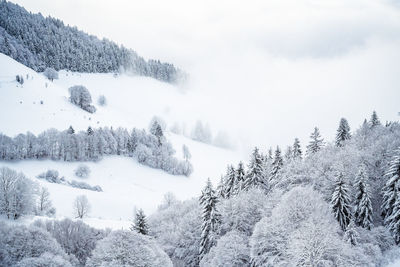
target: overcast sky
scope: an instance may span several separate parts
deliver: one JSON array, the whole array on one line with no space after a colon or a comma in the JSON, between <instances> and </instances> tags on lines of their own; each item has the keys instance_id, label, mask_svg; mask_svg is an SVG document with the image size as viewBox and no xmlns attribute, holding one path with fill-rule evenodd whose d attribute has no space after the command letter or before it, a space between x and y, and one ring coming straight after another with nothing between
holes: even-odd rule
<instances>
[{"instance_id":1,"label":"overcast sky","mask_svg":"<svg viewBox=\"0 0 400 267\"><path fill-rule=\"evenodd\" d=\"M327 139L332 140L340 117L347 117L354 130L375 109L383 120L397 120L400 109L400 5L394 0L252 0L245 1L227 0L147 0L143 1L121 0L34 0L14 0L30 11L37 12L62 19L66 24L75 25L86 32L102 37L106 37L135 50L147 58L158 58L175 64L189 72L191 76L190 90L202 95L203 109L191 116L210 122L212 128L233 130L235 138L248 139L252 142L265 145L286 144L298 135L304 142L315 125L319 126Z\"/></svg>"}]
</instances>

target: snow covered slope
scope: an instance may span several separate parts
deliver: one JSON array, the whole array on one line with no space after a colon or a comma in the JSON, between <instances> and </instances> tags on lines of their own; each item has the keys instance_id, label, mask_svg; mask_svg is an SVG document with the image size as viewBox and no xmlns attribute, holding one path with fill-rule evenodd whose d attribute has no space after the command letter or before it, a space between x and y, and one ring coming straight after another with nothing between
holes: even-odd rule
<instances>
[{"instance_id":1,"label":"snow covered slope","mask_svg":"<svg viewBox=\"0 0 400 267\"><path fill-rule=\"evenodd\" d=\"M103 126L147 128L150 120L154 115L159 115L172 123L175 119L174 107L184 104L190 110L190 100L176 87L149 78L121 75L116 77L112 74L83 74L61 71L59 80L52 81L0 53L0 132L11 136L29 131L37 134L49 128L66 129L71 125L77 130L86 130L88 126L97 127ZM128 220L132 218L134 207L143 208L147 214L155 210L166 192L173 192L180 200L198 196L208 176L216 183L228 163L233 163L243 159L240 153L196 142L185 137L167 132L167 139L171 141L177 152L177 157L182 158L181 146L186 143L191 153L194 172L190 177L175 176L139 164L131 158L114 156L105 158L98 162L88 162L91 172L91 176L83 181L93 185L100 185L104 192L96 192L73 188L63 185L47 183L34 177L49 169L55 169L68 180L80 180L73 175L73 171L80 163L57 162L48 160L40 161L0 162L0 166L7 166L23 173L48 188L59 217L72 217L72 203L76 196L82 194L87 195L92 207L91 218L95 225L107 226L120 225L111 222L117 220ZM97 109L96 114L89 114L68 102L68 88L74 85L85 85L89 90ZM99 95L105 95L108 103L104 108L95 103ZM22 86L15 81L15 75L22 75L25 81Z\"/></svg>"}]
</instances>

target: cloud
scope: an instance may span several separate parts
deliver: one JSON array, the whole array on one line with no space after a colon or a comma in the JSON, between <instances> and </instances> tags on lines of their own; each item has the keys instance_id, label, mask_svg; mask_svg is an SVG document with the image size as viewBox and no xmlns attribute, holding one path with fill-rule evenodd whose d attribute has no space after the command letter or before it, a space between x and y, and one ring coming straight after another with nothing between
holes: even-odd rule
<instances>
[{"instance_id":1,"label":"cloud","mask_svg":"<svg viewBox=\"0 0 400 267\"><path fill-rule=\"evenodd\" d=\"M172 106L170 113L180 120L188 122L200 119L209 123L212 129L226 131L229 136L243 142L244 146L259 144L264 146L290 144L296 135L305 143L314 126L319 126L325 138L332 140L340 117L347 117L354 130L375 108L384 120L397 120L400 77L400 8L398 1L390 0L228 0L170 0L166 1L150 0L145 1L117 0L56 1L46 0L17 0L20 4L33 11L52 15L93 34L106 37L132 48L148 58L157 58L174 63L190 72L191 77L190 90L184 97L195 104L189 107L183 103Z\"/></svg>"}]
</instances>

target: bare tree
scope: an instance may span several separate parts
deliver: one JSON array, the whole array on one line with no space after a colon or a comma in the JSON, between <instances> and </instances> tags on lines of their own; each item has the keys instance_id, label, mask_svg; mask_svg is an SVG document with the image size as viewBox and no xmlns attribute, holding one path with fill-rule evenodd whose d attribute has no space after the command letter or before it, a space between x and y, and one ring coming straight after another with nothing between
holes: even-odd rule
<instances>
[{"instance_id":1,"label":"bare tree","mask_svg":"<svg viewBox=\"0 0 400 267\"><path fill-rule=\"evenodd\" d=\"M38 216L39 215L50 215L50 216L55 214L55 209L52 205L50 198L50 194L46 187L41 187L39 193L36 212Z\"/></svg>"},{"instance_id":2,"label":"bare tree","mask_svg":"<svg viewBox=\"0 0 400 267\"><path fill-rule=\"evenodd\" d=\"M80 195L75 199L73 207L76 218L80 218L81 219L86 216L87 216L90 211L90 205L88 200L86 196L84 195Z\"/></svg>"}]
</instances>

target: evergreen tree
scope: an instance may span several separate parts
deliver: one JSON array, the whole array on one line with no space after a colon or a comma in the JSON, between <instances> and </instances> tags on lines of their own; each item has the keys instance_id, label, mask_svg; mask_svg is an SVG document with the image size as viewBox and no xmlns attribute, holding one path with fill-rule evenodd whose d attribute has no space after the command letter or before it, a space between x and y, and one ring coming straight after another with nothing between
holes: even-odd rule
<instances>
[{"instance_id":1,"label":"evergreen tree","mask_svg":"<svg viewBox=\"0 0 400 267\"><path fill-rule=\"evenodd\" d=\"M395 191L396 197L391 215L386 219L386 224L388 228L392 234L396 244L400 244L400 192L397 187Z\"/></svg>"},{"instance_id":2,"label":"evergreen tree","mask_svg":"<svg viewBox=\"0 0 400 267\"><path fill-rule=\"evenodd\" d=\"M324 143L324 139L322 138L321 137L319 130L316 126L314 129L314 131L310 136L311 140L307 146L307 155L310 155L315 153L319 151L322 147Z\"/></svg>"},{"instance_id":3,"label":"evergreen tree","mask_svg":"<svg viewBox=\"0 0 400 267\"><path fill-rule=\"evenodd\" d=\"M372 210L373 212L369 189L367 183L368 176L367 173L366 166L363 164L360 168L356 178L356 187L355 189L356 193L354 206L355 210L354 216L355 224L364 228L370 230L372 226Z\"/></svg>"},{"instance_id":4,"label":"evergreen tree","mask_svg":"<svg viewBox=\"0 0 400 267\"><path fill-rule=\"evenodd\" d=\"M358 243L359 235L356 229L356 226L353 220L352 220L348 226L345 232L344 237L345 241L346 241L352 245L352 246L356 246Z\"/></svg>"},{"instance_id":5,"label":"evergreen tree","mask_svg":"<svg viewBox=\"0 0 400 267\"><path fill-rule=\"evenodd\" d=\"M234 187L236 183L236 172L233 166L231 165L229 165L227 169L227 173L225 177L225 184L224 188L225 192L225 197L228 198L229 198L234 195Z\"/></svg>"},{"instance_id":6,"label":"evergreen tree","mask_svg":"<svg viewBox=\"0 0 400 267\"><path fill-rule=\"evenodd\" d=\"M272 163L272 167L270 175L270 181L272 181L276 180L277 176L278 176L279 172L283 166L283 160L281 155L281 151L279 147L278 145L275 151L274 159Z\"/></svg>"},{"instance_id":7,"label":"evergreen tree","mask_svg":"<svg viewBox=\"0 0 400 267\"><path fill-rule=\"evenodd\" d=\"M373 112L370 119L370 123L371 127L375 127L376 126L381 125L380 121L377 115L376 111L373 111Z\"/></svg>"},{"instance_id":8,"label":"evergreen tree","mask_svg":"<svg viewBox=\"0 0 400 267\"><path fill-rule=\"evenodd\" d=\"M94 134L94 133L93 129L89 126L87 130L87 135L90 136Z\"/></svg>"},{"instance_id":9,"label":"evergreen tree","mask_svg":"<svg viewBox=\"0 0 400 267\"><path fill-rule=\"evenodd\" d=\"M217 197L221 199L226 198L225 193L226 192L225 187L225 179L223 175L221 175L221 177L217 187Z\"/></svg>"},{"instance_id":10,"label":"evergreen tree","mask_svg":"<svg viewBox=\"0 0 400 267\"><path fill-rule=\"evenodd\" d=\"M351 138L350 129L348 122L345 118L342 118L339 125L336 136L336 145L337 147L341 147L345 145L344 144L345 141L350 139Z\"/></svg>"},{"instance_id":11,"label":"evergreen tree","mask_svg":"<svg viewBox=\"0 0 400 267\"><path fill-rule=\"evenodd\" d=\"M331 202L333 211L334 212L334 216L338 222L343 231L345 231L350 222L351 218L351 210L350 203L351 203L349 195L349 190L347 184L343 180L342 174L339 174L338 178L335 184Z\"/></svg>"},{"instance_id":12,"label":"evergreen tree","mask_svg":"<svg viewBox=\"0 0 400 267\"><path fill-rule=\"evenodd\" d=\"M67 131L68 134L74 134L75 132L75 131L72 126L70 126Z\"/></svg>"},{"instance_id":13,"label":"evergreen tree","mask_svg":"<svg viewBox=\"0 0 400 267\"><path fill-rule=\"evenodd\" d=\"M293 151L291 146L288 146L285 152L285 153L284 157L286 161L291 161L289 160L293 159Z\"/></svg>"},{"instance_id":14,"label":"evergreen tree","mask_svg":"<svg viewBox=\"0 0 400 267\"><path fill-rule=\"evenodd\" d=\"M241 162L239 162L238 167L236 171L236 177L234 190L235 194L237 194L241 192L244 189L245 185L245 180L246 176L244 166L245 165Z\"/></svg>"},{"instance_id":15,"label":"evergreen tree","mask_svg":"<svg viewBox=\"0 0 400 267\"><path fill-rule=\"evenodd\" d=\"M135 231L139 233L144 235L148 235L149 231L146 217L142 209L139 209L136 213L134 222L130 229L132 230L130 231Z\"/></svg>"},{"instance_id":16,"label":"evergreen tree","mask_svg":"<svg viewBox=\"0 0 400 267\"><path fill-rule=\"evenodd\" d=\"M400 147L395 153L393 158L390 163L388 170L385 175L388 179L382 191L383 195L383 200L381 209L384 220L385 225L389 225L390 221L389 219L391 216L397 200L400 183Z\"/></svg>"},{"instance_id":17,"label":"evergreen tree","mask_svg":"<svg viewBox=\"0 0 400 267\"><path fill-rule=\"evenodd\" d=\"M273 151L271 146L268 151L268 160L272 160L273 158Z\"/></svg>"},{"instance_id":18,"label":"evergreen tree","mask_svg":"<svg viewBox=\"0 0 400 267\"><path fill-rule=\"evenodd\" d=\"M245 189L247 190L253 187L258 187L263 189L267 189L267 185L264 168L264 163L257 147L255 147L251 156L250 162L248 167L248 171L245 180Z\"/></svg>"},{"instance_id":19,"label":"evergreen tree","mask_svg":"<svg viewBox=\"0 0 400 267\"><path fill-rule=\"evenodd\" d=\"M301 159L302 157L302 152L299 139L297 138L296 137L293 145L293 158L296 159Z\"/></svg>"},{"instance_id":20,"label":"evergreen tree","mask_svg":"<svg viewBox=\"0 0 400 267\"><path fill-rule=\"evenodd\" d=\"M207 181L206 187L203 189L202 194L199 200L202 211L202 224L201 229L202 229L200 242L200 246L199 253L201 259L205 255L216 242L215 238L219 223L220 223L220 215L216 208L216 204L218 203L218 199L214 190L211 183L210 178Z\"/></svg>"}]
</instances>

